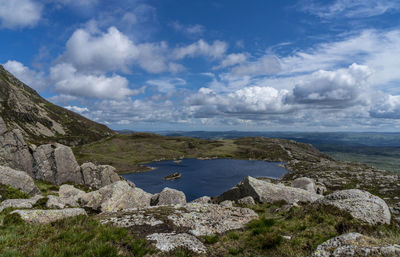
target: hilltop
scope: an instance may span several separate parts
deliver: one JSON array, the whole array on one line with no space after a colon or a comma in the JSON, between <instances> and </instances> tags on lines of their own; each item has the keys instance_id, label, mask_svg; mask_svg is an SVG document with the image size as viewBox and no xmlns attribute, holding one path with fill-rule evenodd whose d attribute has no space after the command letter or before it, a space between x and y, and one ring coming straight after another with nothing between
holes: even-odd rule
<instances>
[{"instance_id":1,"label":"hilltop","mask_svg":"<svg viewBox=\"0 0 400 257\"><path fill-rule=\"evenodd\" d=\"M41 144L51 142L56 142L68 145L77 145L92 142L114 134L114 132L106 126L92 121L78 114L53 104L43 98L34 90L20 81L0 65L0 114L9 129L20 129L26 141L37 144Z\"/></svg>"}]
</instances>

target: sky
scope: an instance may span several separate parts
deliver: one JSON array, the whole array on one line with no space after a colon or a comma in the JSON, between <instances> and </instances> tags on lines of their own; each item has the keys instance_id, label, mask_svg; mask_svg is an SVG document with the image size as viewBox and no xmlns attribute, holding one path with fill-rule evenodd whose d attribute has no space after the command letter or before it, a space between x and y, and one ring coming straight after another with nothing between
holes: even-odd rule
<instances>
[{"instance_id":1,"label":"sky","mask_svg":"<svg viewBox=\"0 0 400 257\"><path fill-rule=\"evenodd\" d=\"M115 129L128 129L142 131L189 130L294 131L400 131L400 0L269 0L192 0L0 0L0 64L48 100Z\"/></svg>"}]
</instances>

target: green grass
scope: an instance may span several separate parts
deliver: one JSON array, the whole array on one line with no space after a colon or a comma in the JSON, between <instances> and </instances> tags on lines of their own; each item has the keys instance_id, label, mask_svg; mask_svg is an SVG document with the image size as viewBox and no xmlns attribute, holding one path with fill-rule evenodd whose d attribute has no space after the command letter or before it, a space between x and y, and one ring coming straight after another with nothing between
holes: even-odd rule
<instances>
[{"instance_id":1,"label":"green grass","mask_svg":"<svg viewBox=\"0 0 400 257\"><path fill-rule=\"evenodd\" d=\"M2 196L2 200L11 199L26 199L30 197L28 194L24 193L17 189L15 189L7 185L0 184L0 195Z\"/></svg>"}]
</instances>

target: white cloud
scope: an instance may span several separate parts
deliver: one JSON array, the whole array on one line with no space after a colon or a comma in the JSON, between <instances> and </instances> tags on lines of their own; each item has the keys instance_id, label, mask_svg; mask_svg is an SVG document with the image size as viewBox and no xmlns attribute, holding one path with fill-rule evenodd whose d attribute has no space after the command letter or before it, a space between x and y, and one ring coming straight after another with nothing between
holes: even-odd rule
<instances>
[{"instance_id":1,"label":"white cloud","mask_svg":"<svg viewBox=\"0 0 400 257\"><path fill-rule=\"evenodd\" d=\"M359 18L376 16L381 15L392 10L400 10L400 4L398 1L384 0L367 0L369 1L361 0L336 0L332 3L328 4L323 4L319 1L305 1L304 3L303 10L320 17L325 18L339 18L343 17L352 18Z\"/></svg>"},{"instance_id":2,"label":"white cloud","mask_svg":"<svg viewBox=\"0 0 400 257\"><path fill-rule=\"evenodd\" d=\"M241 53L233 53L235 54L230 54L226 56L224 60L222 60L221 64L217 66L216 66L212 69L217 69L229 67L245 62L247 60L247 56L245 54Z\"/></svg>"},{"instance_id":3,"label":"white cloud","mask_svg":"<svg viewBox=\"0 0 400 257\"><path fill-rule=\"evenodd\" d=\"M281 66L279 60L275 56L269 55L265 55L255 61L251 62L248 62L233 68L231 72L237 75L266 75L275 74L281 71Z\"/></svg>"},{"instance_id":4,"label":"white cloud","mask_svg":"<svg viewBox=\"0 0 400 257\"><path fill-rule=\"evenodd\" d=\"M128 87L129 82L126 78L116 75L109 77L102 75L83 74L78 72L76 68L69 64L63 63L64 64L59 64L51 68L50 73L51 78L54 83L54 87L57 92L64 94L83 97L103 99L122 99L135 94L135 92Z\"/></svg>"},{"instance_id":5,"label":"white cloud","mask_svg":"<svg viewBox=\"0 0 400 257\"><path fill-rule=\"evenodd\" d=\"M69 110L80 114L84 113L89 112L89 109L85 107L71 106L65 106L64 108L68 109Z\"/></svg>"},{"instance_id":6,"label":"white cloud","mask_svg":"<svg viewBox=\"0 0 400 257\"><path fill-rule=\"evenodd\" d=\"M209 57L213 59L217 59L223 57L227 50L228 46L225 42L217 40L210 44L201 39L200 40L190 45L181 47L174 49L173 56L177 59L182 59L186 57L195 57L202 56Z\"/></svg>"},{"instance_id":7,"label":"white cloud","mask_svg":"<svg viewBox=\"0 0 400 257\"><path fill-rule=\"evenodd\" d=\"M51 2L64 5L69 5L79 7L89 7L97 4L98 2L98 0L78 0L80 1L74 0L51 0Z\"/></svg>"},{"instance_id":8,"label":"white cloud","mask_svg":"<svg viewBox=\"0 0 400 257\"><path fill-rule=\"evenodd\" d=\"M41 91L47 88L48 84L48 82L43 73L44 72L37 72L25 66L21 63L17 61L13 60L10 60L6 62L8 63L3 64L5 69L12 73L13 75L26 84L32 88L40 92Z\"/></svg>"},{"instance_id":9,"label":"white cloud","mask_svg":"<svg viewBox=\"0 0 400 257\"><path fill-rule=\"evenodd\" d=\"M379 94L378 97L374 100L376 100L375 104L372 107L370 111L370 115L375 118L397 119L400 119L400 95L381 95L379 98Z\"/></svg>"},{"instance_id":10,"label":"white cloud","mask_svg":"<svg viewBox=\"0 0 400 257\"><path fill-rule=\"evenodd\" d=\"M11 29L27 27L33 27L40 21L42 13L43 8L41 4L36 1L30 0L0 0L0 15L1 27Z\"/></svg>"},{"instance_id":11,"label":"white cloud","mask_svg":"<svg viewBox=\"0 0 400 257\"><path fill-rule=\"evenodd\" d=\"M186 81L182 79L178 78L173 78L173 79L153 80L148 80L146 83L149 85L157 87L158 91L163 93L167 93L170 94L175 92L177 86L181 86L186 84Z\"/></svg>"},{"instance_id":12,"label":"white cloud","mask_svg":"<svg viewBox=\"0 0 400 257\"><path fill-rule=\"evenodd\" d=\"M196 36L201 35L205 32L205 28L204 26L199 24L191 25L184 25L176 21L172 23L171 22L171 27L177 31L181 32L186 35L189 36Z\"/></svg>"}]
</instances>

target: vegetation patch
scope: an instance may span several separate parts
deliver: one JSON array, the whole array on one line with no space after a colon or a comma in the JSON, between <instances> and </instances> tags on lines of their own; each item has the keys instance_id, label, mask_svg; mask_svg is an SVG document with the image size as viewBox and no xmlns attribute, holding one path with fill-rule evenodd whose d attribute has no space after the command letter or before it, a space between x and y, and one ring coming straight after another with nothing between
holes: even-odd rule
<instances>
[{"instance_id":1,"label":"vegetation patch","mask_svg":"<svg viewBox=\"0 0 400 257\"><path fill-rule=\"evenodd\" d=\"M1 200L14 199L26 199L30 197L28 194L24 193L17 189L11 187L7 185L0 184L0 196L2 197Z\"/></svg>"}]
</instances>

